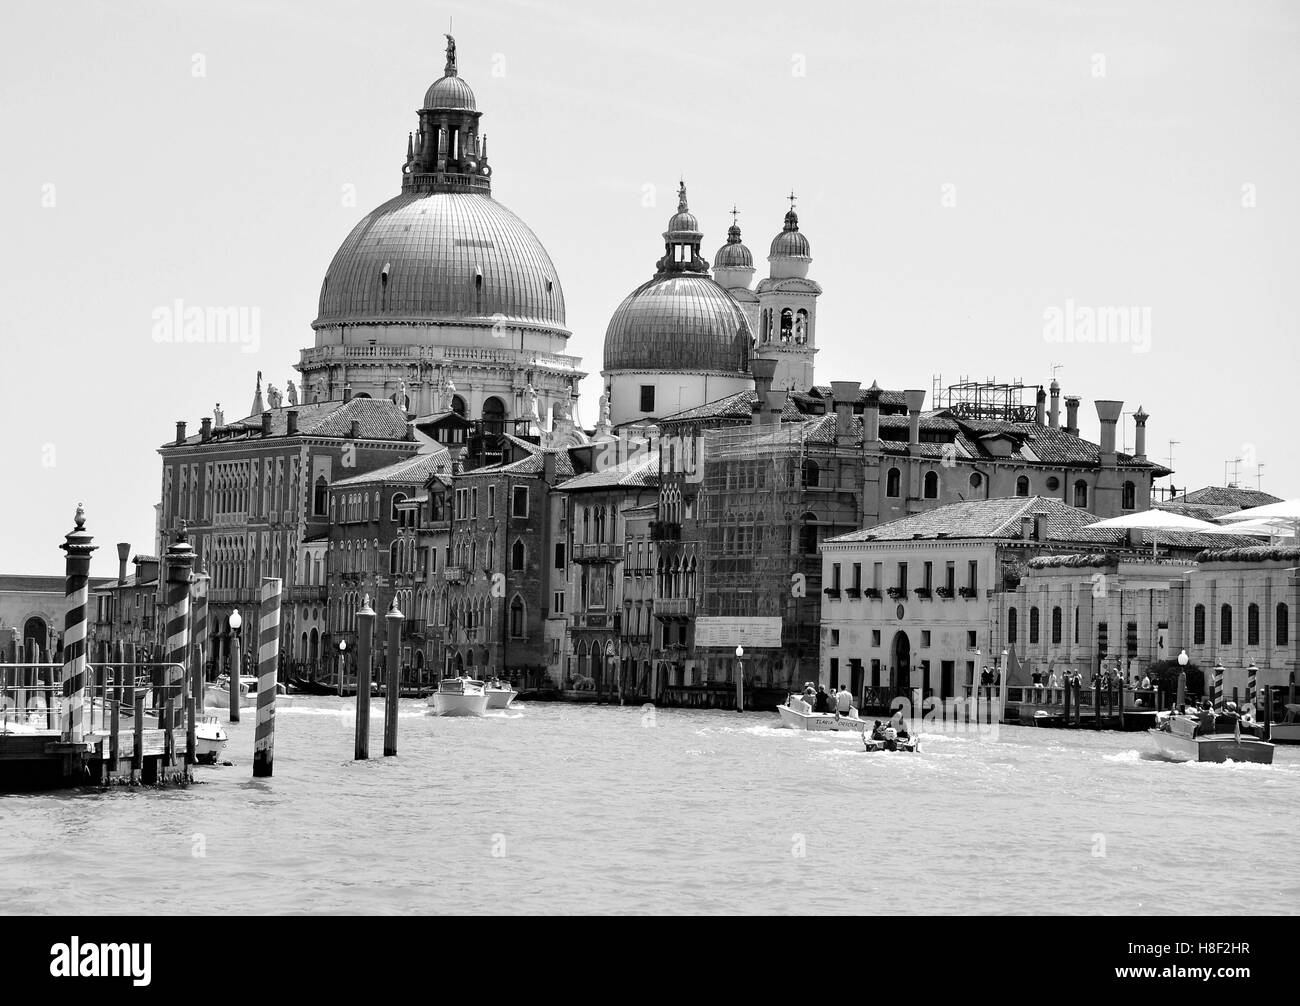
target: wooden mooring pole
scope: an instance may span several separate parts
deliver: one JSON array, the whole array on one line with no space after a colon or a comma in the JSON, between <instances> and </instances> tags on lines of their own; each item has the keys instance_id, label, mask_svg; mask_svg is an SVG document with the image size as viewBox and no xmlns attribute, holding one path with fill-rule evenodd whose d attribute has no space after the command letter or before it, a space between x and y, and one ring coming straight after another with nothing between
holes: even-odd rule
<instances>
[{"instance_id":1,"label":"wooden mooring pole","mask_svg":"<svg viewBox=\"0 0 1300 1006\"><path fill-rule=\"evenodd\" d=\"M134 714L133 731L133 744L131 764L132 782L137 779L136 773L142 773L143 769L144 732L144 696L142 691L135 690L134 685L131 690L135 693L133 699Z\"/></svg>"},{"instance_id":2,"label":"wooden mooring pole","mask_svg":"<svg viewBox=\"0 0 1300 1006\"><path fill-rule=\"evenodd\" d=\"M398 606L395 596L385 617L387 632L387 665L384 732L384 757L397 756L398 720L398 704L400 689L399 673L400 637L404 617Z\"/></svg>"},{"instance_id":3,"label":"wooden mooring pole","mask_svg":"<svg viewBox=\"0 0 1300 1006\"><path fill-rule=\"evenodd\" d=\"M175 765L175 731L180 724L182 693L187 676L186 670L189 660L190 594L193 563L195 559L193 548L188 541L183 519L175 539L166 552L166 624L164 654L167 665L162 676L163 705L162 720L167 739L166 752L166 765Z\"/></svg>"},{"instance_id":4,"label":"wooden mooring pole","mask_svg":"<svg viewBox=\"0 0 1300 1006\"><path fill-rule=\"evenodd\" d=\"M370 606L369 594L363 597L363 607L356 612L357 636L357 678L355 743L354 760L368 759L369 747L369 714L372 673L371 660L375 613Z\"/></svg>"},{"instance_id":5,"label":"wooden mooring pole","mask_svg":"<svg viewBox=\"0 0 1300 1006\"><path fill-rule=\"evenodd\" d=\"M62 691L69 701L62 725L62 740L67 743L82 743L85 733L83 706L87 667L86 641L88 616L88 577L91 555L95 549L93 538L85 529L85 514L82 505L78 504L74 518L75 528L65 538L62 548L66 555L66 603L62 679ZM56 701L52 686L46 696L51 721Z\"/></svg>"},{"instance_id":6,"label":"wooden mooring pole","mask_svg":"<svg viewBox=\"0 0 1300 1006\"><path fill-rule=\"evenodd\" d=\"M258 683L253 764L253 778L270 778L273 773L275 714L280 637L280 615L282 578L263 577L259 611Z\"/></svg>"}]
</instances>

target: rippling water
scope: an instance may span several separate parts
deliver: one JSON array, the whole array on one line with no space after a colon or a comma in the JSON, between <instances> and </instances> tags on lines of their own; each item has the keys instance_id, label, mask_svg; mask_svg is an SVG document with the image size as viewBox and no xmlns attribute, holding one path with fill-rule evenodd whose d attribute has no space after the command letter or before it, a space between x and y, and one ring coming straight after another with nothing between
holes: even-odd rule
<instances>
[{"instance_id":1,"label":"rippling water","mask_svg":"<svg viewBox=\"0 0 1300 1006\"><path fill-rule=\"evenodd\" d=\"M664 710L533 703L479 720L427 718L422 704L402 702L398 758L382 758L382 700L373 703L372 760L353 762L353 700L297 697L278 713L274 779L251 779L252 716L233 727L228 766L200 767L190 789L161 792L115 791L0 797L0 910L19 913L342 912L665 912L1294 913L1300 905L1297 873L1300 749L1279 747L1274 766L1172 764L1150 759L1147 735L1002 728L996 736L927 734L920 755L865 754L855 736L782 731L775 714Z\"/></svg>"}]
</instances>

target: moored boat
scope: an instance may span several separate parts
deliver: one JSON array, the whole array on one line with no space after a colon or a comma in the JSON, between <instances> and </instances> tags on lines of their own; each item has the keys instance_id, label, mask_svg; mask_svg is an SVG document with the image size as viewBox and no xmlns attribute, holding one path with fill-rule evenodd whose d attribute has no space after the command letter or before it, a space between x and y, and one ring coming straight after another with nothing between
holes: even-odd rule
<instances>
[{"instance_id":1,"label":"moored boat","mask_svg":"<svg viewBox=\"0 0 1300 1006\"><path fill-rule=\"evenodd\" d=\"M196 758L200 764L214 764L227 744L228 737L216 716L204 715L195 718Z\"/></svg>"},{"instance_id":2,"label":"moored boat","mask_svg":"<svg viewBox=\"0 0 1300 1006\"><path fill-rule=\"evenodd\" d=\"M1272 764L1274 745L1242 731L1238 720L1232 730L1220 730L1216 724L1215 732L1200 732L1200 722L1195 718L1181 714L1168 717L1161 725L1148 731L1162 757L1172 761L1184 762L1188 761L1222 763L1230 761Z\"/></svg>"},{"instance_id":3,"label":"moored boat","mask_svg":"<svg viewBox=\"0 0 1300 1006\"><path fill-rule=\"evenodd\" d=\"M437 690L426 700L432 715L445 716L483 716L487 707L488 697L482 683L466 677L444 679L440 681Z\"/></svg>"},{"instance_id":4,"label":"moored boat","mask_svg":"<svg viewBox=\"0 0 1300 1006\"><path fill-rule=\"evenodd\" d=\"M810 731L864 731L867 726L865 721L858 718L857 710L852 708L846 717L835 713L815 713L805 711L807 705L800 697L791 695L786 703L777 707L781 726L786 728Z\"/></svg>"}]
</instances>

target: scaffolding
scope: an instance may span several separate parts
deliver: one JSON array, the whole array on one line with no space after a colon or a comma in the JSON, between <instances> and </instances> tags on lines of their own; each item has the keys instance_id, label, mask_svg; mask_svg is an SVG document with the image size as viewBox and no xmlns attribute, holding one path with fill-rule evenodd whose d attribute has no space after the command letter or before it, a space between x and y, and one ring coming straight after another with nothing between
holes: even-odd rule
<instances>
[{"instance_id":1,"label":"scaffolding","mask_svg":"<svg viewBox=\"0 0 1300 1006\"><path fill-rule=\"evenodd\" d=\"M932 380L932 408L949 410L956 418L977 421L996 421L1031 423L1035 421L1036 403L1024 405L1024 392L1033 386L1025 385L1019 378L1009 382L1000 382L995 378L977 381L965 376L960 377L957 383L945 386L941 375L935 375Z\"/></svg>"}]
</instances>

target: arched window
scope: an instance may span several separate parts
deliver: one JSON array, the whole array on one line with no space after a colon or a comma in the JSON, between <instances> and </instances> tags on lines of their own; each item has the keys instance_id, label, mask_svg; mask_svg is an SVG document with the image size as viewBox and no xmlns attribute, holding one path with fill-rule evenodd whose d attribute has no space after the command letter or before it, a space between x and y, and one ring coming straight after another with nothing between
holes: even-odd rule
<instances>
[{"instance_id":1,"label":"arched window","mask_svg":"<svg viewBox=\"0 0 1300 1006\"><path fill-rule=\"evenodd\" d=\"M525 636L526 618L526 612L524 603L519 595L515 595L510 606L510 633L512 637L519 638Z\"/></svg>"},{"instance_id":2,"label":"arched window","mask_svg":"<svg viewBox=\"0 0 1300 1006\"><path fill-rule=\"evenodd\" d=\"M810 523L816 519L816 515L811 512L806 512L801 516L800 537L800 551L806 555L816 553L817 545L817 527Z\"/></svg>"},{"instance_id":3,"label":"arched window","mask_svg":"<svg viewBox=\"0 0 1300 1006\"><path fill-rule=\"evenodd\" d=\"M796 313L795 321L794 340L796 344L803 345L807 343L809 339L809 314L807 310L801 308Z\"/></svg>"},{"instance_id":4,"label":"arched window","mask_svg":"<svg viewBox=\"0 0 1300 1006\"><path fill-rule=\"evenodd\" d=\"M1289 609L1287 604L1279 603L1276 608L1275 640L1277 646L1289 646Z\"/></svg>"},{"instance_id":5,"label":"arched window","mask_svg":"<svg viewBox=\"0 0 1300 1006\"><path fill-rule=\"evenodd\" d=\"M1059 645L1062 640L1062 612L1059 606L1052 609L1051 641L1053 645Z\"/></svg>"},{"instance_id":6,"label":"arched window","mask_svg":"<svg viewBox=\"0 0 1300 1006\"><path fill-rule=\"evenodd\" d=\"M1227 604L1221 605L1220 630L1221 644L1231 644L1232 640L1232 618L1233 618L1231 605Z\"/></svg>"},{"instance_id":7,"label":"arched window","mask_svg":"<svg viewBox=\"0 0 1300 1006\"><path fill-rule=\"evenodd\" d=\"M1031 645L1036 645L1039 641L1039 625L1040 621L1039 610L1036 606L1030 608L1029 631L1029 641Z\"/></svg>"},{"instance_id":8,"label":"arched window","mask_svg":"<svg viewBox=\"0 0 1300 1006\"><path fill-rule=\"evenodd\" d=\"M460 395L453 395L451 403L451 411L464 418L466 414L467 408L465 401Z\"/></svg>"},{"instance_id":9,"label":"arched window","mask_svg":"<svg viewBox=\"0 0 1300 1006\"><path fill-rule=\"evenodd\" d=\"M1016 495L1019 497L1026 497L1030 495L1030 479L1026 476L1022 475L1017 478L1016 487Z\"/></svg>"},{"instance_id":10,"label":"arched window","mask_svg":"<svg viewBox=\"0 0 1300 1006\"><path fill-rule=\"evenodd\" d=\"M327 481L323 475L318 477L314 485L313 494L313 513L317 516L325 516L327 512L328 486Z\"/></svg>"},{"instance_id":11,"label":"arched window","mask_svg":"<svg viewBox=\"0 0 1300 1006\"><path fill-rule=\"evenodd\" d=\"M925 499L937 499L939 491L939 478L937 472L931 471L924 476L923 494Z\"/></svg>"},{"instance_id":12,"label":"arched window","mask_svg":"<svg viewBox=\"0 0 1300 1006\"><path fill-rule=\"evenodd\" d=\"M1086 509L1088 505L1088 486L1087 482L1081 479L1074 482L1074 496L1073 505L1079 509Z\"/></svg>"},{"instance_id":13,"label":"arched window","mask_svg":"<svg viewBox=\"0 0 1300 1006\"><path fill-rule=\"evenodd\" d=\"M400 566L400 555L399 542L394 541L390 547L389 568L390 575L395 575L399 572Z\"/></svg>"},{"instance_id":14,"label":"arched window","mask_svg":"<svg viewBox=\"0 0 1300 1006\"><path fill-rule=\"evenodd\" d=\"M1197 604L1194 609L1193 616L1193 643L1198 645L1204 644L1206 635L1206 610L1203 604Z\"/></svg>"},{"instance_id":15,"label":"arched window","mask_svg":"<svg viewBox=\"0 0 1300 1006\"><path fill-rule=\"evenodd\" d=\"M899 468L890 468L887 474L886 485L886 493L887 497L896 498L900 496L900 492L901 474Z\"/></svg>"},{"instance_id":16,"label":"arched window","mask_svg":"<svg viewBox=\"0 0 1300 1006\"><path fill-rule=\"evenodd\" d=\"M1016 607L1012 607L1008 609L1007 636L1008 643L1013 645L1017 642L1018 630L1018 613Z\"/></svg>"},{"instance_id":17,"label":"arched window","mask_svg":"<svg viewBox=\"0 0 1300 1006\"><path fill-rule=\"evenodd\" d=\"M495 549L495 538L489 538L487 544L487 553L486 564L489 569L494 570L496 566Z\"/></svg>"},{"instance_id":18,"label":"arched window","mask_svg":"<svg viewBox=\"0 0 1300 1006\"><path fill-rule=\"evenodd\" d=\"M789 308L781 309L780 316L780 341L783 343L789 343L793 334L793 313Z\"/></svg>"},{"instance_id":19,"label":"arched window","mask_svg":"<svg viewBox=\"0 0 1300 1006\"><path fill-rule=\"evenodd\" d=\"M761 340L765 343L770 342L771 335L770 318L770 309L764 308L761 314L760 328Z\"/></svg>"},{"instance_id":20,"label":"arched window","mask_svg":"<svg viewBox=\"0 0 1300 1006\"><path fill-rule=\"evenodd\" d=\"M1254 646L1259 644L1260 628L1260 616L1258 604L1253 603L1248 606L1247 619L1247 644Z\"/></svg>"},{"instance_id":21,"label":"arched window","mask_svg":"<svg viewBox=\"0 0 1300 1006\"><path fill-rule=\"evenodd\" d=\"M511 554L511 568L515 571L523 571L525 568L525 557L526 559L525 547L522 540L517 540L512 547Z\"/></svg>"},{"instance_id":22,"label":"arched window","mask_svg":"<svg viewBox=\"0 0 1300 1006\"><path fill-rule=\"evenodd\" d=\"M802 484L804 488L818 487L819 483L819 468L816 462L812 459L806 459L803 463L801 472Z\"/></svg>"},{"instance_id":23,"label":"arched window","mask_svg":"<svg viewBox=\"0 0 1300 1006\"><path fill-rule=\"evenodd\" d=\"M390 518L394 524L400 524L401 518L401 514L398 508L399 503L404 502L407 498L405 494L399 492L393 494L390 506Z\"/></svg>"},{"instance_id":24,"label":"arched window","mask_svg":"<svg viewBox=\"0 0 1300 1006\"><path fill-rule=\"evenodd\" d=\"M1122 509L1128 510L1132 510L1136 508L1136 484L1132 481L1125 481L1122 488Z\"/></svg>"}]
</instances>

